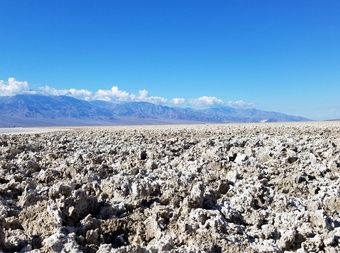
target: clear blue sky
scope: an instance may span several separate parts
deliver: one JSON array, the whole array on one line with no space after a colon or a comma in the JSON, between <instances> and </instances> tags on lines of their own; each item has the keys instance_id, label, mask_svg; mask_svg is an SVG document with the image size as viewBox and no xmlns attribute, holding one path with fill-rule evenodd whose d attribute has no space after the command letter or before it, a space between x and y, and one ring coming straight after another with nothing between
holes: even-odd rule
<instances>
[{"instance_id":1,"label":"clear blue sky","mask_svg":"<svg viewBox=\"0 0 340 253\"><path fill-rule=\"evenodd\" d=\"M168 0L109 1L65 0L0 0L0 78L4 96L12 81L7 79L13 76L21 85L25 80L31 89L38 90L47 86L54 91L74 89L92 92L92 97L101 98L97 93L100 88L103 94L111 94L120 99L167 99L167 105L174 98L185 98L183 106L204 101L219 104L232 104L240 100L242 105L256 105L257 109L277 111L317 119L340 118L340 0L319 1L309 0L232 1ZM147 89L148 94L138 92ZM112 86L118 86L112 91Z\"/></svg>"}]
</instances>

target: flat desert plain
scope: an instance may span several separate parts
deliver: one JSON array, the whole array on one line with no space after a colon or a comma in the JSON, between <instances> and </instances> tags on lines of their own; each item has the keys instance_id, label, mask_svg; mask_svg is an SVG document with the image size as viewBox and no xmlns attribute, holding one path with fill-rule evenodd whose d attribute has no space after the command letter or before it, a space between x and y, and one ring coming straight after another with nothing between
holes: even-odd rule
<instances>
[{"instance_id":1,"label":"flat desert plain","mask_svg":"<svg viewBox=\"0 0 340 253\"><path fill-rule=\"evenodd\" d=\"M228 124L222 125L185 125L71 128L67 130L26 134L0 134L0 249L4 252L142 252L340 252L339 240L340 236L340 122L306 122L300 123Z\"/></svg>"}]
</instances>

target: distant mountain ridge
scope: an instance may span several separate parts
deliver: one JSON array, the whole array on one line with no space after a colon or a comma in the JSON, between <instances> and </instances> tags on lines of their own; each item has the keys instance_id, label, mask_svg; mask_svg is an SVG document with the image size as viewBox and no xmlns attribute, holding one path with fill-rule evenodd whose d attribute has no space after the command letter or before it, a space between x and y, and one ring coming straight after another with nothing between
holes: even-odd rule
<instances>
[{"instance_id":1,"label":"distant mountain ridge","mask_svg":"<svg viewBox=\"0 0 340 253\"><path fill-rule=\"evenodd\" d=\"M31 95L17 95L10 97L0 97L0 114L10 114L14 116L33 118L69 118L86 119L90 118L99 119L114 119L112 112L98 108L85 101L66 96L53 96Z\"/></svg>"},{"instance_id":2,"label":"distant mountain ridge","mask_svg":"<svg viewBox=\"0 0 340 253\"><path fill-rule=\"evenodd\" d=\"M21 95L14 96L0 96L0 127L25 126L56 126L79 125L118 125L141 124L157 124L180 123L226 123L259 122L294 121L306 121L306 118L274 112L270 112L253 109L243 109L228 107L218 107L203 109L183 108L158 105L146 102L134 102L114 103L102 101L93 101L89 102L66 96Z\"/></svg>"}]
</instances>

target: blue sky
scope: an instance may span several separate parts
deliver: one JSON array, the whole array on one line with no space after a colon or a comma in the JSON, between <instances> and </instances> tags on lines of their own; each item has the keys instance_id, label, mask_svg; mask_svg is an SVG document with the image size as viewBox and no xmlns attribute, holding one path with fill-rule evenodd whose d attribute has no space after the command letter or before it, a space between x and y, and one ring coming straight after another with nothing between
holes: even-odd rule
<instances>
[{"instance_id":1,"label":"blue sky","mask_svg":"<svg viewBox=\"0 0 340 253\"><path fill-rule=\"evenodd\" d=\"M92 1L0 0L0 95L10 95L21 93L65 94L89 100L98 99L125 101L141 100L170 105L199 107L219 105L248 106L318 119L340 118L340 2L336 0L320 1L309 0L291 1L251 1L151 0Z\"/></svg>"}]
</instances>

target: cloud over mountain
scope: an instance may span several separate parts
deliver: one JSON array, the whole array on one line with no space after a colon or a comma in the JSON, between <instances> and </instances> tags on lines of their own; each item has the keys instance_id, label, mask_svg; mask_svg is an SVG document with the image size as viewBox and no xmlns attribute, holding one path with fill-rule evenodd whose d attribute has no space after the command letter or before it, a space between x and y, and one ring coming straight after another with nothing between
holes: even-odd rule
<instances>
[{"instance_id":1,"label":"cloud over mountain","mask_svg":"<svg viewBox=\"0 0 340 253\"><path fill-rule=\"evenodd\" d=\"M149 102L154 104L165 105L188 106L202 108L217 106L246 107L255 107L255 103L248 103L241 100L224 102L224 101L216 97L210 96L204 96L197 98L191 98L187 99L178 97L170 99L158 96L150 96L148 91L144 89L139 90L137 94L127 92L123 90L120 90L118 86L113 86L111 89L107 90L100 89L94 92L84 89L57 89L47 86L38 87L37 89L31 89L29 83L26 81L19 81L12 77L6 81L0 80L0 96L12 96L20 94L36 94L41 95L68 96L87 101L100 100L110 102Z\"/></svg>"},{"instance_id":2,"label":"cloud over mountain","mask_svg":"<svg viewBox=\"0 0 340 253\"><path fill-rule=\"evenodd\" d=\"M14 78L11 77L10 79L9 77L7 82L0 80L0 95L3 96L12 96L18 94L34 94L35 92L30 90L30 88L28 82L24 81L23 82L19 81L18 81Z\"/></svg>"},{"instance_id":3,"label":"cloud over mountain","mask_svg":"<svg viewBox=\"0 0 340 253\"><path fill-rule=\"evenodd\" d=\"M100 89L92 96L93 100L113 101L117 100L120 101L125 101L129 100L129 93L125 91L121 91L117 86L114 86L110 89L112 90L104 90Z\"/></svg>"},{"instance_id":4,"label":"cloud over mountain","mask_svg":"<svg viewBox=\"0 0 340 253\"><path fill-rule=\"evenodd\" d=\"M249 103L242 100L239 100L235 101L229 101L228 100L227 105L231 107L244 108L251 108L256 107L256 104L254 103Z\"/></svg>"},{"instance_id":5,"label":"cloud over mountain","mask_svg":"<svg viewBox=\"0 0 340 253\"><path fill-rule=\"evenodd\" d=\"M183 98L173 98L172 101L173 104L176 105L180 105L185 103L185 99Z\"/></svg>"},{"instance_id":6,"label":"cloud over mountain","mask_svg":"<svg viewBox=\"0 0 340 253\"><path fill-rule=\"evenodd\" d=\"M223 105L224 103L222 100L215 97L209 96L202 96L202 97L194 99L190 99L190 101L189 101L191 105L199 107L205 107L214 106Z\"/></svg>"}]
</instances>

